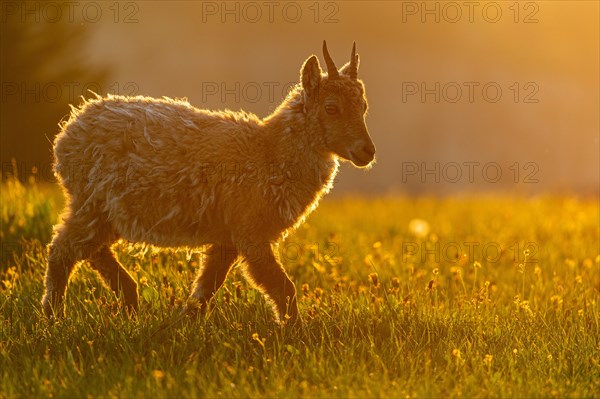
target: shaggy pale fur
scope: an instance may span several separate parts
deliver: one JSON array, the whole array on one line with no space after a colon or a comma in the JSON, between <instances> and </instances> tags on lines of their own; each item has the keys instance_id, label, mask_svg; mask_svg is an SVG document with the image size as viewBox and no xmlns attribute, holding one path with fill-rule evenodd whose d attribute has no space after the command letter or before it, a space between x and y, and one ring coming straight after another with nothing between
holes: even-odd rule
<instances>
[{"instance_id":1,"label":"shaggy pale fur","mask_svg":"<svg viewBox=\"0 0 600 399\"><path fill-rule=\"evenodd\" d=\"M276 242L301 222L331 188L338 169L338 156L362 167L373 163L375 150L364 121L367 106L362 82L357 78L358 58L353 47L351 61L338 72L323 43L329 74L323 73L314 54L307 59L301 70L301 81L271 115L263 119L244 112L200 110L181 99L111 96L88 100L73 111L54 142L55 170L67 196L67 206L50 245L43 308L48 315L63 314L62 302L69 276L78 261L87 260L132 310L137 308L137 285L109 248L118 238L165 247L207 247L207 255L190 294L189 306L204 307L223 282L232 264L241 257L246 267L246 275L273 301L281 321L298 319L295 287L277 260Z\"/></svg>"}]
</instances>

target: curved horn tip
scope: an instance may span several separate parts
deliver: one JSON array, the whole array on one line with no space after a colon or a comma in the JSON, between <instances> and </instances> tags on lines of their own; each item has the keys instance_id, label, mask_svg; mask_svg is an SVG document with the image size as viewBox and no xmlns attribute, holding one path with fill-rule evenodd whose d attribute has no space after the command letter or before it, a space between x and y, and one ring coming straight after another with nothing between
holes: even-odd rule
<instances>
[{"instance_id":1,"label":"curved horn tip","mask_svg":"<svg viewBox=\"0 0 600 399\"><path fill-rule=\"evenodd\" d=\"M349 74L352 79L357 79L358 69L358 54L356 54L356 42L353 42L352 53L351 52L350 63Z\"/></svg>"},{"instance_id":2,"label":"curved horn tip","mask_svg":"<svg viewBox=\"0 0 600 399\"><path fill-rule=\"evenodd\" d=\"M327 67L328 73L331 79L332 78L337 78L339 75L337 68L330 55L327 48L326 42L324 39L323 44L323 53Z\"/></svg>"}]
</instances>

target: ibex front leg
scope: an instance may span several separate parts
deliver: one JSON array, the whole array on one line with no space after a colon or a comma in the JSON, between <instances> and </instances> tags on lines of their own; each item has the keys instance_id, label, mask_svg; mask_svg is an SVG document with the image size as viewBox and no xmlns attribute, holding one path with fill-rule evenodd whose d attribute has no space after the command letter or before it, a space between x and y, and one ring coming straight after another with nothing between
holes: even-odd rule
<instances>
[{"instance_id":1,"label":"ibex front leg","mask_svg":"<svg viewBox=\"0 0 600 399\"><path fill-rule=\"evenodd\" d=\"M188 311L204 310L210 300L222 285L232 265L238 257L238 253L235 246L231 243L225 244L212 244L208 249L204 257L201 268L193 285L187 306Z\"/></svg>"},{"instance_id":2,"label":"ibex front leg","mask_svg":"<svg viewBox=\"0 0 600 399\"><path fill-rule=\"evenodd\" d=\"M293 324L300 322L297 302L295 285L289 278L274 253L273 248L269 245L259 247L262 250L255 254L246 254L247 272L248 276L256 285L261 290L274 302L277 314L280 322Z\"/></svg>"}]
</instances>

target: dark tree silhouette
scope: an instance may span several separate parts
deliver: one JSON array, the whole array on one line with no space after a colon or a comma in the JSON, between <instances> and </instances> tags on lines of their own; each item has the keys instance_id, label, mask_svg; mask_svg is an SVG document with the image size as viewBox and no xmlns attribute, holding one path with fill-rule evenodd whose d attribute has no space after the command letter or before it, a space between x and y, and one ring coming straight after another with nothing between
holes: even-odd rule
<instances>
[{"instance_id":1,"label":"dark tree silhouette","mask_svg":"<svg viewBox=\"0 0 600 399\"><path fill-rule=\"evenodd\" d=\"M37 179L45 180L52 179L50 164L52 160L51 141L58 131L58 122L69 113L68 104L72 102L76 104L85 87L95 88L104 86L108 73L106 67L90 65L86 62L84 48L88 34L95 25L68 20L66 12L59 22L45 21L45 16L28 14L24 16L20 13L2 14L0 42L0 75L1 81L0 104L0 157L2 164L2 176L12 172L12 159L16 160L20 179L27 178L34 166L38 171Z\"/></svg>"}]
</instances>

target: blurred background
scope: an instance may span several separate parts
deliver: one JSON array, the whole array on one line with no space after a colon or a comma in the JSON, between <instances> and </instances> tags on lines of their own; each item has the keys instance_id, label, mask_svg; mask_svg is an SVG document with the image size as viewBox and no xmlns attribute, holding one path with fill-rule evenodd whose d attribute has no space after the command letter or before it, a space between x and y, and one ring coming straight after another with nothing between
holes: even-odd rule
<instances>
[{"instance_id":1,"label":"blurred background","mask_svg":"<svg viewBox=\"0 0 600 399\"><path fill-rule=\"evenodd\" d=\"M484 192L528 195L546 193L599 196L599 3L594 1L456 2L371 1L213 2L209 1L37 2L1 1L1 156L3 177L12 170L14 158L22 178L33 175L41 181L51 181L51 143L58 130L58 122L69 113L69 104L79 104L79 96L91 97L88 93L185 97L198 108L245 110L263 117L272 112L298 77L302 62L314 52L322 62L321 43L324 38L338 67L348 61L353 40L361 57L359 76L365 83L370 106L367 124L377 148L377 164L370 171L358 170L344 163L334 195L430 194L443 195Z\"/></svg>"}]
</instances>

